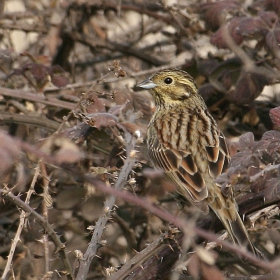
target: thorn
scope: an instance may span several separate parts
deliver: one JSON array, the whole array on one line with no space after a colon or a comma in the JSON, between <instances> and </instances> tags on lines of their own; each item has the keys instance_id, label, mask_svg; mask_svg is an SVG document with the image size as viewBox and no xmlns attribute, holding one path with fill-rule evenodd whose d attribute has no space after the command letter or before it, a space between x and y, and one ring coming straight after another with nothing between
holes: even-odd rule
<instances>
[{"instance_id":1,"label":"thorn","mask_svg":"<svg viewBox=\"0 0 280 280\"><path fill-rule=\"evenodd\" d=\"M173 247L169 244L168 246L170 249L171 250L174 252L174 251Z\"/></svg>"},{"instance_id":2,"label":"thorn","mask_svg":"<svg viewBox=\"0 0 280 280\"><path fill-rule=\"evenodd\" d=\"M105 208L104 206L104 213L107 214L110 212L110 207L106 206Z\"/></svg>"},{"instance_id":3,"label":"thorn","mask_svg":"<svg viewBox=\"0 0 280 280\"><path fill-rule=\"evenodd\" d=\"M105 246L106 246L107 242L107 240L101 240L100 243L100 245Z\"/></svg>"},{"instance_id":4,"label":"thorn","mask_svg":"<svg viewBox=\"0 0 280 280\"><path fill-rule=\"evenodd\" d=\"M130 267L131 269L135 264L136 262L133 262Z\"/></svg>"},{"instance_id":5,"label":"thorn","mask_svg":"<svg viewBox=\"0 0 280 280\"><path fill-rule=\"evenodd\" d=\"M95 226L91 225L87 227L87 230L92 231L94 230Z\"/></svg>"},{"instance_id":6,"label":"thorn","mask_svg":"<svg viewBox=\"0 0 280 280\"><path fill-rule=\"evenodd\" d=\"M125 156L120 156L120 158L124 163L126 159Z\"/></svg>"}]
</instances>

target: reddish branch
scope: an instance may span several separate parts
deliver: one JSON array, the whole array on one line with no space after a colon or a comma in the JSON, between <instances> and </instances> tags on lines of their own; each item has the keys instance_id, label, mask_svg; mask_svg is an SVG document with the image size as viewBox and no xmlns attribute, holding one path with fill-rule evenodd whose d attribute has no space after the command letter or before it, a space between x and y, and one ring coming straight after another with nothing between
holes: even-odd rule
<instances>
[{"instance_id":1,"label":"reddish branch","mask_svg":"<svg viewBox=\"0 0 280 280\"><path fill-rule=\"evenodd\" d=\"M210 241L213 241L232 252L251 262L267 271L273 271L276 269L273 264L257 258L250 253L245 250L241 247L224 240L221 240L218 235L212 233L208 231L189 225L187 222L176 217L170 213L163 210L147 201L128 192L108 186L104 183L92 175L85 175L77 171L75 174L77 179L91 184L97 189L105 194L118 197L123 199L126 201L139 206L145 209L164 220L174 225L182 230L185 235L196 235ZM44 158L45 162L58 165L55 161L51 156L47 155L36 148L28 144L23 142L19 142L20 146L25 150L41 158ZM25 205L24 202L21 202L20 206ZM42 217L35 212L35 216ZM125 172L131 171L125 169ZM122 181L122 185L126 182ZM46 226L45 224L42 225Z\"/></svg>"}]
</instances>

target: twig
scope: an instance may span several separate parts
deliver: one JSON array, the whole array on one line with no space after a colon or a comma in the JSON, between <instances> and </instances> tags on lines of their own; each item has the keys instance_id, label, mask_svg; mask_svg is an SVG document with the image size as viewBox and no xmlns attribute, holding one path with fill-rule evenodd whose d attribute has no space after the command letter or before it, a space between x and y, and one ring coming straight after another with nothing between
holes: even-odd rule
<instances>
[{"instance_id":1,"label":"twig","mask_svg":"<svg viewBox=\"0 0 280 280\"><path fill-rule=\"evenodd\" d=\"M96 223L95 228L91 240L84 257L80 259L80 265L76 279L77 280L82 280L86 279L92 259L95 257L98 249L101 245L101 240L103 231L107 223L111 216L110 214L114 207L116 198L115 196L111 196L106 199L104 206L104 210L103 214ZM132 156L131 152L134 148L135 140L129 133L125 132L125 139L127 144L126 147L126 153L127 157L125 161L116 183L114 186L114 189L119 190L123 188L127 181L127 178L132 169L135 162L135 157Z\"/></svg>"},{"instance_id":2,"label":"twig","mask_svg":"<svg viewBox=\"0 0 280 280\"><path fill-rule=\"evenodd\" d=\"M256 67L252 59L247 55L243 49L238 46L231 36L228 29L229 23L228 23L226 24L225 24L221 27L223 32L222 33L224 39L228 46L240 59L243 62L245 70L247 70L247 71L255 68Z\"/></svg>"},{"instance_id":3,"label":"twig","mask_svg":"<svg viewBox=\"0 0 280 280\"><path fill-rule=\"evenodd\" d=\"M268 274L264 274L266 275L254 275L246 276L230 277L225 278L228 280L276 280L275 275L270 274L270 275Z\"/></svg>"},{"instance_id":4,"label":"twig","mask_svg":"<svg viewBox=\"0 0 280 280\"><path fill-rule=\"evenodd\" d=\"M45 267L45 274L47 274L50 270L50 260L49 251L48 236L47 234L43 234L43 239L42 237L44 250Z\"/></svg>"},{"instance_id":5,"label":"twig","mask_svg":"<svg viewBox=\"0 0 280 280\"><path fill-rule=\"evenodd\" d=\"M36 115L29 115L13 114L5 112L0 112L0 123L13 123L28 124L46 128L53 131L57 130L60 125L57 121L50 120L42 116Z\"/></svg>"},{"instance_id":6,"label":"twig","mask_svg":"<svg viewBox=\"0 0 280 280\"><path fill-rule=\"evenodd\" d=\"M41 160L40 163L40 168L42 173L43 189L44 189L42 206L43 216L45 219L47 223L48 221L48 208L52 206L52 198L50 197L49 192L49 181L50 181L48 176L47 171L45 164L43 160ZM44 250L45 268L45 274L47 274L50 270L49 248L48 240L48 236L47 234L43 234L43 238L42 238Z\"/></svg>"},{"instance_id":7,"label":"twig","mask_svg":"<svg viewBox=\"0 0 280 280\"><path fill-rule=\"evenodd\" d=\"M13 240L12 239L12 244L9 253L4 271L1 279L6 279L9 271L11 270L13 257L18 241L19 243L21 233L24 226L26 220L27 214L24 210L22 210L20 216L20 220L17 231ZM40 173L39 164L35 169L35 173L29 189L25 200L25 204L28 205L30 201L30 199L34 191L34 187L38 177ZM7 188L6 191L10 191Z\"/></svg>"},{"instance_id":8,"label":"twig","mask_svg":"<svg viewBox=\"0 0 280 280\"><path fill-rule=\"evenodd\" d=\"M6 12L0 16L4 19L14 20L13 21L16 19L17 20L29 18L34 18L40 16L38 17L49 16L54 12L50 9L48 10L42 10L38 16L38 13L33 12L29 11L19 12Z\"/></svg>"},{"instance_id":9,"label":"twig","mask_svg":"<svg viewBox=\"0 0 280 280\"><path fill-rule=\"evenodd\" d=\"M20 101L12 99L9 99L7 103L12 105L18 110L23 113L23 114L28 115L30 112L25 105L20 102Z\"/></svg>"},{"instance_id":10,"label":"twig","mask_svg":"<svg viewBox=\"0 0 280 280\"><path fill-rule=\"evenodd\" d=\"M148 267L143 267L146 261L151 259L154 256L156 256L156 263L161 256L161 252L165 249L170 249L169 255L173 250L174 255L178 253L179 249L175 241L173 245L169 244L166 244L166 240L170 239L174 241L174 234L169 235L169 233L165 233L160 235L157 239L140 252L134 256L131 260L127 261L119 270L106 280L113 280L126 279L133 271L133 275L136 276L136 269L140 267L143 269L147 269L153 264L149 261ZM172 265L172 262L168 262L169 269ZM172 258L174 263L176 260L176 258ZM146 272L150 274L150 271Z\"/></svg>"},{"instance_id":11,"label":"twig","mask_svg":"<svg viewBox=\"0 0 280 280\"><path fill-rule=\"evenodd\" d=\"M250 182L254 182L258 180L259 178L264 176L266 172L274 171L275 170L280 169L280 164L275 164L277 165L270 165L266 167L261 171L254 175L250 177Z\"/></svg>"},{"instance_id":12,"label":"twig","mask_svg":"<svg viewBox=\"0 0 280 280\"><path fill-rule=\"evenodd\" d=\"M246 53L241 47L239 47L233 39L229 32L228 27L229 23L225 24L223 24L222 34L225 41L230 50L236 54L238 58L242 61L244 70L246 72L253 73L261 75L263 75L268 79L275 82L280 77L279 73L271 68L270 71L264 67L257 67L254 62Z\"/></svg>"},{"instance_id":13,"label":"twig","mask_svg":"<svg viewBox=\"0 0 280 280\"><path fill-rule=\"evenodd\" d=\"M107 49L114 52L118 51L135 57L140 59L148 63L153 65L160 66L166 64L166 61L160 60L154 57L149 55L147 52L143 52L143 50L134 48L130 48L130 47L126 45L113 42L109 42L101 40L97 40L89 37L87 37L77 32L73 32L66 34L74 40L79 42L87 46L94 48L102 48Z\"/></svg>"},{"instance_id":14,"label":"twig","mask_svg":"<svg viewBox=\"0 0 280 280\"><path fill-rule=\"evenodd\" d=\"M32 215L35 219L45 230L49 235L58 249L61 258L67 271L68 275L67 275L69 279L74 280L74 277L72 273L71 265L67 257L66 250L66 246L61 242L59 237L53 229L51 225L39 214L32 208L23 201L17 196L13 195L10 191L4 189L0 189L0 194L15 204L23 210L28 214Z\"/></svg>"},{"instance_id":15,"label":"twig","mask_svg":"<svg viewBox=\"0 0 280 280\"><path fill-rule=\"evenodd\" d=\"M162 6L158 5L154 5L151 3L145 3L145 7L144 5L138 5L122 4L121 6L121 10L129 10L137 12L141 14L145 14L156 19L167 23L172 25L173 21L171 17L162 15L163 14L152 11L152 9L163 12ZM92 7L103 9L108 8L119 10L119 5L117 4L111 4L110 2L106 3L105 1L102 2L105 2L100 5L93 4ZM76 7L75 5L75 9L77 9Z\"/></svg>"},{"instance_id":16,"label":"twig","mask_svg":"<svg viewBox=\"0 0 280 280\"><path fill-rule=\"evenodd\" d=\"M56 99L54 99L52 100L40 95L31 93L28 93L22 90L14 90L1 87L0 88L0 95L12 97L31 101L49 105L56 107L58 107L72 110L74 108L75 104L68 102L63 101Z\"/></svg>"},{"instance_id":17,"label":"twig","mask_svg":"<svg viewBox=\"0 0 280 280\"><path fill-rule=\"evenodd\" d=\"M135 78L140 76L149 75L157 71L162 70L168 68L177 68L182 66L186 64L185 61L182 61L174 63L172 62L166 64L162 66L154 67L149 69L136 72L129 72L128 70L128 74L127 76L122 78L123 81L127 79L131 79L131 77ZM90 87L92 88L94 86L99 82L100 82L100 79L98 79L93 81L80 83L76 83L70 84L64 87L63 90L71 90L84 89ZM46 94L60 91L62 89L53 86L51 87L47 87L44 89L44 93ZM106 83L114 83L119 80L119 78L113 77L112 78L106 79ZM105 75L101 77L103 78ZM112 56L111 59L113 59Z\"/></svg>"},{"instance_id":18,"label":"twig","mask_svg":"<svg viewBox=\"0 0 280 280\"><path fill-rule=\"evenodd\" d=\"M79 106L80 106L80 102L77 102L74 108L69 112L67 116L63 118L63 121L58 128L56 132L57 133L59 133L62 129L64 125L74 113ZM111 73L109 72L101 77L90 84L90 87L84 95L83 97L86 97L88 95L95 85L96 85L106 78L106 77L110 75Z\"/></svg>"},{"instance_id":19,"label":"twig","mask_svg":"<svg viewBox=\"0 0 280 280\"><path fill-rule=\"evenodd\" d=\"M37 26L33 24L29 24L21 22L22 23L4 23L4 22L0 24L0 28L2 29L9 30L18 30L26 32L38 32L36 33L46 34L48 31L48 29L43 26Z\"/></svg>"},{"instance_id":20,"label":"twig","mask_svg":"<svg viewBox=\"0 0 280 280\"><path fill-rule=\"evenodd\" d=\"M127 240L128 246L130 249L135 248L137 248L137 233L129 226L131 225L116 213L114 213L113 220L114 221L117 223L121 230L126 240Z\"/></svg>"}]
</instances>

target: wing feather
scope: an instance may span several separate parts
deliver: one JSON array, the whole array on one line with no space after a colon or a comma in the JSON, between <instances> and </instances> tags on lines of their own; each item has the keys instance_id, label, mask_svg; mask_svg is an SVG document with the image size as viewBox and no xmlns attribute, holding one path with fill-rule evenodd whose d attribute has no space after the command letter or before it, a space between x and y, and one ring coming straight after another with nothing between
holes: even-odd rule
<instances>
[{"instance_id":1,"label":"wing feather","mask_svg":"<svg viewBox=\"0 0 280 280\"><path fill-rule=\"evenodd\" d=\"M214 178L221 174L227 166L229 161L229 155L226 142L224 137L218 128L216 123L208 111L197 114L191 114L192 125L187 125L190 118L189 114L184 118L184 114L180 112L180 123L174 116L174 111L169 117L165 114L164 118L159 118L151 122L148 129L148 145L152 161L158 167L163 169L171 180L178 186L177 191L186 197L190 198L191 202L196 203L203 201L208 195L208 190L206 184L205 178L201 175L208 171L209 176ZM172 142L172 136L175 132L179 135L177 140ZM163 129L168 122L170 129L164 134ZM203 144L201 151L194 144L194 142ZM208 163L203 163L202 157L207 159Z\"/></svg>"}]
</instances>

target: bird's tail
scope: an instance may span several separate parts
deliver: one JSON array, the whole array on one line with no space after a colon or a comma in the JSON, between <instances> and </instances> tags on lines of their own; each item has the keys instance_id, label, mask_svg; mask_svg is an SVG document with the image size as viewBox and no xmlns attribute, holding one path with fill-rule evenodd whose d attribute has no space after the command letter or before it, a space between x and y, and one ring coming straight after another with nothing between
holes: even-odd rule
<instances>
[{"instance_id":1,"label":"bird's tail","mask_svg":"<svg viewBox=\"0 0 280 280\"><path fill-rule=\"evenodd\" d=\"M246 228L242 220L239 215L238 211L238 207L235 201L232 197L225 198L220 191L215 191L208 196L208 203L209 205L219 218L228 232L231 237L233 242L245 247L252 253L255 255L259 255L259 254L252 242L250 238ZM214 187L219 188L217 185Z\"/></svg>"},{"instance_id":2,"label":"bird's tail","mask_svg":"<svg viewBox=\"0 0 280 280\"><path fill-rule=\"evenodd\" d=\"M234 216L230 215L225 214L226 210L224 209L221 210L213 209L217 215L219 217L225 228L229 234L234 243L238 244L247 248L247 250L254 254L254 255L258 255L257 251L250 238L246 228L237 211L237 207L233 210L236 212Z\"/></svg>"}]
</instances>

